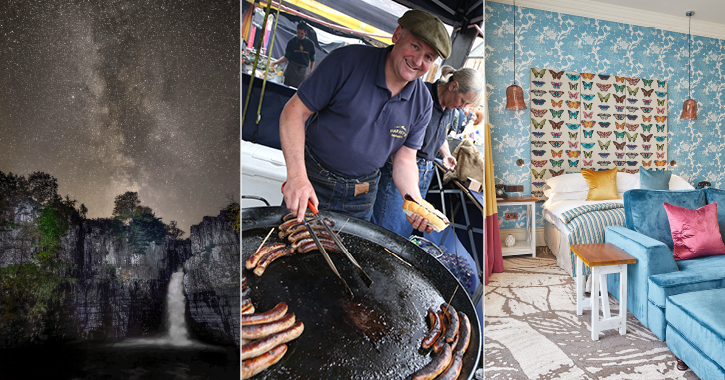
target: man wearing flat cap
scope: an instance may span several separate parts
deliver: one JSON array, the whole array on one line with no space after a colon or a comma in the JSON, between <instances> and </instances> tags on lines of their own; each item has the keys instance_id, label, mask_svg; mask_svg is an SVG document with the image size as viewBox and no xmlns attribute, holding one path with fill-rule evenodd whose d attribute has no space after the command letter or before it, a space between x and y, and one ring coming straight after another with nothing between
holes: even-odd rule
<instances>
[{"instance_id":1,"label":"man wearing flat cap","mask_svg":"<svg viewBox=\"0 0 725 380\"><path fill-rule=\"evenodd\" d=\"M285 106L280 118L280 139L287 167L287 183L283 190L285 205L302 221L308 200L322 210L333 210L367 220L371 218L381 168L389 156L393 155L393 178L401 194L420 197L416 151L421 147L432 108L431 97L421 78L438 57L448 58L451 51L450 38L443 24L437 17L419 10L410 10L398 19L398 25L392 37L393 45L386 48L352 45L334 50L322 61ZM414 229L431 232L432 229L424 218L413 216L408 219Z\"/></svg>"}]
</instances>

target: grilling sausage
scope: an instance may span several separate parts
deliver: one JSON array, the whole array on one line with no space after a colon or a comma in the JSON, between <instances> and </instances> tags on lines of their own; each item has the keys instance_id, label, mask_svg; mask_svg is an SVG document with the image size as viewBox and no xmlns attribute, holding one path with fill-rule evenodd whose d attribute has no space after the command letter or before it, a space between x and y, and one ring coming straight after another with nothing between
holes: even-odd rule
<instances>
[{"instance_id":1,"label":"grilling sausage","mask_svg":"<svg viewBox=\"0 0 725 380\"><path fill-rule=\"evenodd\" d=\"M459 320L458 315L455 309L450 305L444 302L441 306L441 310L443 310L449 322L448 328L445 335L446 342L450 343L454 341L459 328Z\"/></svg>"},{"instance_id":2,"label":"grilling sausage","mask_svg":"<svg viewBox=\"0 0 725 380\"><path fill-rule=\"evenodd\" d=\"M292 219L296 219L297 215L292 213L290 213L283 216L283 223ZM306 212L308 213L305 213L305 218L311 218L315 215L310 212Z\"/></svg>"},{"instance_id":3,"label":"grilling sausage","mask_svg":"<svg viewBox=\"0 0 725 380\"><path fill-rule=\"evenodd\" d=\"M470 342L471 326L469 319L466 314L462 312L457 312L461 323L460 324L459 340L457 344L454 349L454 355L458 356L462 356L466 351L468 347Z\"/></svg>"},{"instance_id":4,"label":"grilling sausage","mask_svg":"<svg viewBox=\"0 0 725 380\"><path fill-rule=\"evenodd\" d=\"M300 240L311 237L309 230L305 227L304 229L293 233L288 236L288 241L293 244ZM325 239L334 240L325 229L318 230L313 227L313 230L317 236L321 239Z\"/></svg>"},{"instance_id":5,"label":"grilling sausage","mask_svg":"<svg viewBox=\"0 0 725 380\"><path fill-rule=\"evenodd\" d=\"M249 298L249 297L251 290L248 286L244 286L243 284L242 288L242 292L241 295L242 299Z\"/></svg>"},{"instance_id":6,"label":"grilling sausage","mask_svg":"<svg viewBox=\"0 0 725 380\"><path fill-rule=\"evenodd\" d=\"M286 314L288 307L286 303L278 303L273 309L266 312L248 315L242 315L241 325L254 324L265 323L275 321L280 319Z\"/></svg>"},{"instance_id":7,"label":"grilling sausage","mask_svg":"<svg viewBox=\"0 0 725 380\"><path fill-rule=\"evenodd\" d=\"M303 245L302 245L297 249L299 253L307 253L314 250L317 250L318 248L314 241L311 238L310 241ZM321 244L326 251L333 252L339 252L337 245L332 241L320 239Z\"/></svg>"},{"instance_id":8,"label":"grilling sausage","mask_svg":"<svg viewBox=\"0 0 725 380\"><path fill-rule=\"evenodd\" d=\"M452 351L450 345L444 344L441 352L437 354L429 364L416 372L411 376L411 380L428 380L433 379L444 371L451 361Z\"/></svg>"},{"instance_id":9,"label":"grilling sausage","mask_svg":"<svg viewBox=\"0 0 725 380\"><path fill-rule=\"evenodd\" d=\"M303 224L293 226L289 228L289 229L284 232L286 232L285 236L289 237L301 231L307 231L307 227ZM326 230L323 226L317 225L311 225L311 228L316 231L319 231L326 232Z\"/></svg>"},{"instance_id":10,"label":"grilling sausage","mask_svg":"<svg viewBox=\"0 0 725 380\"><path fill-rule=\"evenodd\" d=\"M248 308L244 309L242 309L242 315L251 314L252 314L256 311L255 310L254 306L250 304L250 306Z\"/></svg>"},{"instance_id":11,"label":"grilling sausage","mask_svg":"<svg viewBox=\"0 0 725 380\"><path fill-rule=\"evenodd\" d=\"M250 325L243 325L241 329L241 337L244 339L254 340L277 333L290 327L295 323L295 314L288 314L281 319L272 322Z\"/></svg>"},{"instance_id":12,"label":"grilling sausage","mask_svg":"<svg viewBox=\"0 0 725 380\"><path fill-rule=\"evenodd\" d=\"M269 253L261 259L254 270L254 272L257 276L261 276L264 272L266 268L270 263L278 258L289 254L294 252L294 249L291 247L283 247L285 248L273 251Z\"/></svg>"},{"instance_id":13,"label":"grilling sausage","mask_svg":"<svg viewBox=\"0 0 725 380\"><path fill-rule=\"evenodd\" d=\"M241 379L248 379L252 377L276 363L284 356L287 350L286 344L280 344L269 351L261 355L248 360L244 360L242 364L241 375Z\"/></svg>"},{"instance_id":14,"label":"grilling sausage","mask_svg":"<svg viewBox=\"0 0 725 380\"><path fill-rule=\"evenodd\" d=\"M302 252L299 248L310 243L314 244L314 240L311 236L306 238L300 239L293 243L291 245L294 249L301 253ZM334 241L328 236L330 235L318 235L318 238L322 244L328 243L328 245L335 245Z\"/></svg>"},{"instance_id":15,"label":"grilling sausage","mask_svg":"<svg viewBox=\"0 0 725 380\"><path fill-rule=\"evenodd\" d=\"M304 330L304 324L301 322L296 322L293 326L274 334L251 342L242 346L241 358L242 360L252 358L260 355L274 347L281 344L286 343L299 337ZM450 347L449 349L449 357L450 355Z\"/></svg>"},{"instance_id":16,"label":"grilling sausage","mask_svg":"<svg viewBox=\"0 0 725 380\"><path fill-rule=\"evenodd\" d=\"M435 379L440 380L452 380L457 379L461 372L462 366L462 356L458 355L453 355L449 366L440 376Z\"/></svg>"},{"instance_id":17,"label":"grilling sausage","mask_svg":"<svg viewBox=\"0 0 725 380\"><path fill-rule=\"evenodd\" d=\"M255 267L261 258L270 252L285 247L285 243L275 243L270 245L262 247L252 254L246 261L245 266L247 269L251 269Z\"/></svg>"},{"instance_id":18,"label":"grilling sausage","mask_svg":"<svg viewBox=\"0 0 725 380\"><path fill-rule=\"evenodd\" d=\"M439 337L441 332L441 322L439 317L436 312L429 308L428 311L428 317L430 324L430 328L423 340L421 346L423 349L427 349L431 347Z\"/></svg>"},{"instance_id":19,"label":"grilling sausage","mask_svg":"<svg viewBox=\"0 0 725 380\"><path fill-rule=\"evenodd\" d=\"M438 338L433 345L433 351L436 353L440 352L444 345L446 345L445 334L449 326L445 322L445 316L443 312L438 312L438 316L441 321L441 331Z\"/></svg>"}]
</instances>

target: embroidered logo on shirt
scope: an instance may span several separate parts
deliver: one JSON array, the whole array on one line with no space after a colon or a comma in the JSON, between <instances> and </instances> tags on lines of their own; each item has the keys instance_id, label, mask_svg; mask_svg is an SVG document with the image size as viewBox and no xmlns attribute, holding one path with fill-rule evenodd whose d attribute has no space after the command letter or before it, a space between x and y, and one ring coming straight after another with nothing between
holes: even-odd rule
<instances>
[{"instance_id":1,"label":"embroidered logo on shirt","mask_svg":"<svg viewBox=\"0 0 725 380\"><path fill-rule=\"evenodd\" d=\"M390 133L391 137L398 138L405 138L407 135L407 130L405 126L397 126L390 129Z\"/></svg>"}]
</instances>

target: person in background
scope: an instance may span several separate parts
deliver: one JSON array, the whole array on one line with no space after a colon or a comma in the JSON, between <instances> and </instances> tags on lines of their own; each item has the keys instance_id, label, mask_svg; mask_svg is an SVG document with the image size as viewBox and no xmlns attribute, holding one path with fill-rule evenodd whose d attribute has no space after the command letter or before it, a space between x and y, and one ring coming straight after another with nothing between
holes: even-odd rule
<instances>
[{"instance_id":1,"label":"person in background","mask_svg":"<svg viewBox=\"0 0 725 380\"><path fill-rule=\"evenodd\" d=\"M395 153L392 163L394 181L401 192L420 198L416 153L423 143L432 108L431 96L420 77L424 75L439 56L447 58L451 51L450 37L440 19L423 11L409 10L401 17L392 38L393 46L378 48L361 45L352 45L339 48L331 52L286 104L280 117L280 138L287 169L287 182L283 190L285 206L302 221L309 201L320 210L332 210L370 221L382 167L388 157ZM432 231L426 219L412 215L408 220L412 227L420 231Z\"/></svg>"},{"instance_id":2,"label":"person in background","mask_svg":"<svg viewBox=\"0 0 725 380\"><path fill-rule=\"evenodd\" d=\"M308 66L311 74L315 64L315 52L314 43L306 37L307 27L303 22L297 23L296 35L287 43L284 56L271 64L274 66L287 62L289 62L284 73L284 84L293 87L299 87L302 82L308 77Z\"/></svg>"},{"instance_id":3,"label":"person in background","mask_svg":"<svg viewBox=\"0 0 725 380\"><path fill-rule=\"evenodd\" d=\"M457 161L450 153L447 136L454 126L454 117L457 115L462 118L459 113L460 107L476 103L483 91L483 78L480 72L470 68L456 70L449 66L442 66L441 71L441 79L434 83L426 83L434 104L422 147L418 151L416 156L419 178L419 189L422 199L426 196L435 169L433 161L438 152L442 158L442 164L446 169L451 170L456 166ZM392 164L394 157L390 157L381 170L381 176L373 211L372 222L397 233L407 238L412 233L412 229L402 208L404 200L393 179Z\"/></svg>"}]
</instances>

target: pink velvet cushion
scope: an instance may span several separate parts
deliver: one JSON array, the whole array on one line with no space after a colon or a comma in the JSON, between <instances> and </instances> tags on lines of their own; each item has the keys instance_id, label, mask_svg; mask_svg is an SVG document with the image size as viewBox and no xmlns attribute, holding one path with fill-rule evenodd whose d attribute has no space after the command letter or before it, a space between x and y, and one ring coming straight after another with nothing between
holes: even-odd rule
<instances>
[{"instance_id":1,"label":"pink velvet cushion","mask_svg":"<svg viewBox=\"0 0 725 380\"><path fill-rule=\"evenodd\" d=\"M685 260L705 256L725 254L725 249L719 229L717 217L717 203L714 202L695 210L664 203L664 207L667 213L674 243L674 256L675 260Z\"/></svg>"}]
</instances>

